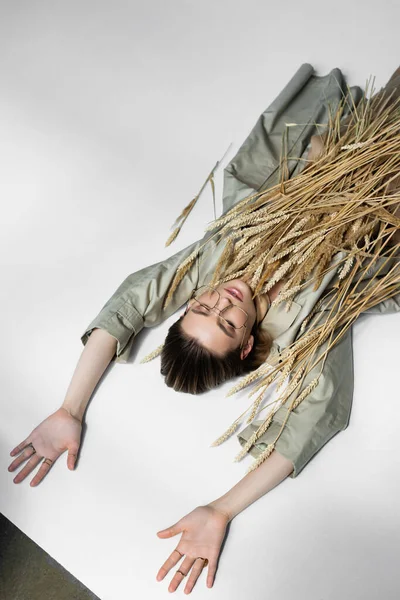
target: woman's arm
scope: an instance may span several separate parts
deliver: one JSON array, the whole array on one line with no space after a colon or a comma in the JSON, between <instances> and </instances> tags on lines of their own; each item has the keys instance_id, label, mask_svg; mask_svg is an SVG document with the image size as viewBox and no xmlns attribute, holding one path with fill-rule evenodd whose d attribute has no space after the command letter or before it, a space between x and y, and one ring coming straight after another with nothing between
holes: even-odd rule
<instances>
[{"instance_id":1,"label":"woman's arm","mask_svg":"<svg viewBox=\"0 0 400 600\"><path fill-rule=\"evenodd\" d=\"M256 469L247 474L224 495L207 505L225 514L230 521L239 513L255 501L275 487L290 475L293 470L293 463L274 450L268 458Z\"/></svg>"},{"instance_id":2,"label":"woman's arm","mask_svg":"<svg viewBox=\"0 0 400 600\"><path fill-rule=\"evenodd\" d=\"M23 468L18 472L13 481L18 484L29 475L40 463L44 459L38 471L31 481L30 485L35 487L41 481L61 454L68 450L67 465L70 470L74 468L80 444L81 434L81 423L86 407L99 380L115 353L117 340L106 331L101 329L95 329L83 350L61 407L44 420L31 432L29 436L11 451L10 455L16 457L7 469L12 472L16 470L25 460L29 459Z\"/></svg>"},{"instance_id":3,"label":"woman's arm","mask_svg":"<svg viewBox=\"0 0 400 600\"><path fill-rule=\"evenodd\" d=\"M115 353L117 345L117 340L105 330L97 328L91 334L83 350L79 359L62 405L70 414L81 421L89 401L96 386Z\"/></svg>"},{"instance_id":4,"label":"woman's arm","mask_svg":"<svg viewBox=\"0 0 400 600\"><path fill-rule=\"evenodd\" d=\"M206 505L199 506L172 525L157 532L158 537L165 539L181 533L181 538L178 544L160 568L156 576L157 580L161 581L181 559L185 555L185 559L175 572L168 589L171 592L175 591L186 575L190 574L186 582L185 593L190 593L206 562L198 559L207 559L208 563L207 586L211 588L214 581L219 556L228 524L235 516L253 502L277 485L290 474L293 469L293 464L274 450L267 460L262 463L258 468L249 473L230 490L218 499Z\"/></svg>"}]
</instances>

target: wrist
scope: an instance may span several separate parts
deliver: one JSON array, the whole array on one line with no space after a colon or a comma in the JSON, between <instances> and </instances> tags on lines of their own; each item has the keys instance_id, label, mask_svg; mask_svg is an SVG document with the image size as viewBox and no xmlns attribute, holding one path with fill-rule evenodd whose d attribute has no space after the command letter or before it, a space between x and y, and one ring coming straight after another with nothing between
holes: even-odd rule
<instances>
[{"instance_id":1,"label":"wrist","mask_svg":"<svg viewBox=\"0 0 400 600\"><path fill-rule=\"evenodd\" d=\"M79 405L81 406L75 406L65 401L61 405L60 409L61 408L67 411L69 415L78 420L82 423L83 417L85 411L86 405L85 406Z\"/></svg>"},{"instance_id":2,"label":"wrist","mask_svg":"<svg viewBox=\"0 0 400 600\"><path fill-rule=\"evenodd\" d=\"M234 514L232 509L224 498L225 497L222 497L209 503L206 505L221 513L227 518L228 522L230 522L236 515Z\"/></svg>"}]
</instances>

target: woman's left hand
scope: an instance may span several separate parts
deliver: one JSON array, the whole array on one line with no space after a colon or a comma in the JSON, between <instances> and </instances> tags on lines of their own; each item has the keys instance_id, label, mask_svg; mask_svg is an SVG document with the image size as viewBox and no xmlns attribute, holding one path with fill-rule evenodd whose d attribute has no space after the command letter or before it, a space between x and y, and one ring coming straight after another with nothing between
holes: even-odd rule
<instances>
[{"instance_id":1,"label":"woman's left hand","mask_svg":"<svg viewBox=\"0 0 400 600\"><path fill-rule=\"evenodd\" d=\"M156 533L162 539L171 537L184 532L176 548L161 567L157 575L157 580L161 581L170 570L178 563L182 556L187 555L178 569L186 575L192 570L184 590L185 593L190 593L204 567L208 562L207 587L212 588L221 547L227 526L230 520L228 515L209 505L197 507L173 525ZM181 573L176 572L168 588L170 592L175 591L184 578ZM208 561L198 559L200 556Z\"/></svg>"}]
</instances>

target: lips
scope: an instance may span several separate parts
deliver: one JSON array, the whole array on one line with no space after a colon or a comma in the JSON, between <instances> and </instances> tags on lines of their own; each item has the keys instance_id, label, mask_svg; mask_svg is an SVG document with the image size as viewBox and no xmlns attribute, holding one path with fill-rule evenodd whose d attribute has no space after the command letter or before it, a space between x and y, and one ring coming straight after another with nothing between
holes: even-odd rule
<instances>
[{"instance_id":1,"label":"lips","mask_svg":"<svg viewBox=\"0 0 400 600\"><path fill-rule=\"evenodd\" d=\"M233 287L229 288L225 288L225 292L226 291L232 296L243 302L243 296L241 292L237 288Z\"/></svg>"}]
</instances>

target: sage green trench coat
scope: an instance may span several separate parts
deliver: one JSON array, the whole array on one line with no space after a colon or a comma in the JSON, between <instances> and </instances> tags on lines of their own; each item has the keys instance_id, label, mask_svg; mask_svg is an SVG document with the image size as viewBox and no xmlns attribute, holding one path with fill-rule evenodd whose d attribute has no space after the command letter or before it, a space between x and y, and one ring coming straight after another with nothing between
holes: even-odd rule
<instances>
[{"instance_id":1,"label":"sage green trench coat","mask_svg":"<svg viewBox=\"0 0 400 600\"><path fill-rule=\"evenodd\" d=\"M261 114L252 130L234 157L224 170L223 213L230 209L234 204L250 194L267 189L279 182L279 163L283 131L288 123L300 124L288 128L288 155L305 159L312 144L312 136L322 132L314 123L328 123L329 105L334 111L347 88L341 69L335 68L325 76L316 76L312 65L304 63L297 71L269 107ZM207 233L203 238L166 259L128 275L83 333L80 340L85 344L94 327L104 329L117 339L116 362L127 362L135 337L143 327L150 327L164 321L188 301L193 289L210 281L217 261L224 247L223 241L217 246L215 237L201 250L198 259L179 285L167 309L161 309L164 296L179 264L212 234ZM284 429L275 446L277 452L293 462L294 469L290 477L295 478L313 457L332 437L348 426L352 404L354 382L353 373L352 331L351 327L327 355L318 385L291 413ZM268 362L272 364L279 359L279 353L296 339L302 322L309 314L323 293L337 281L337 269L333 268L325 277L317 292L312 290L313 284L305 288L295 297L290 310L286 312L283 303L269 310L260 326L267 329L274 339ZM282 406L277 412L269 428L250 450L250 454L255 457L275 439L288 410ZM400 311L400 294L364 312L375 313L390 313ZM236 435L242 446L263 421L255 421ZM305 161L292 159L288 162L290 177L304 169ZM319 362L304 379L301 390L322 370ZM364 92L357 85L349 89L357 105ZM382 262L378 262L364 273L363 279L372 278ZM340 261L346 253L339 252L333 257L332 266ZM317 351L321 353L326 349L328 341ZM389 263L382 275L391 268ZM351 110L350 104L343 117ZM325 312L323 305L319 312Z\"/></svg>"}]
</instances>

